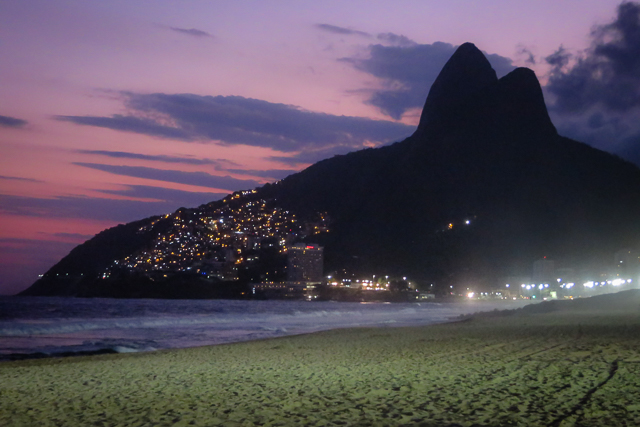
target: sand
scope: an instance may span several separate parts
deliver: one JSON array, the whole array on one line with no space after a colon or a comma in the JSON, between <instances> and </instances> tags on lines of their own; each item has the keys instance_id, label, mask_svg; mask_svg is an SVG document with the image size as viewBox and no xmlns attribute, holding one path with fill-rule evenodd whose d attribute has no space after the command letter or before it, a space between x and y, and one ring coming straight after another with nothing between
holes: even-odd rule
<instances>
[{"instance_id":1,"label":"sand","mask_svg":"<svg viewBox=\"0 0 640 427\"><path fill-rule=\"evenodd\" d=\"M640 294L630 298L625 298L625 310L600 304L537 310L519 310L510 315L478 316L462 322L415 328L349 329L245 343L158 352L8 362L0 363L0 426L136 426L159 425L234 426L273 425L440 426L455 425L532 426L640 426Z\"/></svg>"}]
</instances>

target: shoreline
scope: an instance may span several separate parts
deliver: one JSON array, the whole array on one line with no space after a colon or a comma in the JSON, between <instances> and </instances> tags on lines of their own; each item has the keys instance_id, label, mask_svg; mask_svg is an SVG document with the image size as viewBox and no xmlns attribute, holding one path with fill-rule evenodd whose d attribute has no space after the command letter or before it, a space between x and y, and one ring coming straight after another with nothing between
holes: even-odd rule
<instances>
[{"instance_id":1,"label":"shoreline","mask_svg":"<svg viewBox=\"0 0 640 427\"><path fill-rule=\"evenodd\" d=\"M139 300L122 302L101 300L97 306L91 301L68 299L39 299L32 301L27 297L16 301L5 314L6 320L0 322L0 362L51 357L71 357L90 354L136 352L167 348L183 348L253 340L257 339L349 327L368 327L406 326L455 321L460 314L486 310L513 308L523 306L511 301L466 301L452 305L433 303L372 304L328 302L259 301L254 304L223 300L207 302L181 302L181 307L166 302ZM69 317L63 317L65 313L74 313ZM116 311L118 316L110 317Z\"/></svg>"},{"instance_id":2,"label":"shoreline","mask_svg":"<svg viewBox=\"0 0 640 427\"><path fill-rule=\"evenodd\" d=\"M618 296L622 309L612 309L596 299L591 308L560 307L552 311L533 313L521 309L509 314L477 315L457 322L415 327L342 329L238 343L150 352L8 362L0 364L0 392L3 402L0 424L9 426L28 425L200 425L204 426L291 425L376 425L380 426L411 425L437 426L448 425L640 425L640 297L637 293Z\"/></svg>"}]
</instances>

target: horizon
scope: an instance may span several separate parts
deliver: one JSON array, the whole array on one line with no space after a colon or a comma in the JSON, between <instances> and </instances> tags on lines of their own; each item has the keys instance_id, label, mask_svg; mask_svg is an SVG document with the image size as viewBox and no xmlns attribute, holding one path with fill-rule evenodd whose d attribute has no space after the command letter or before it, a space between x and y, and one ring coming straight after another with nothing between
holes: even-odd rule
<instances>
[{"instance_id":1,"label":"horizon","mask_svg":"<svg viewBox=\"0 0 640 427\"><path fill-rule=\"evenodd\" d=\"M435 2L419 7L429 11L429 31L417 12L408 18L400 11L390 14L382 1L360 16L357 4L324 7L292 3L289 9L263 11L264 4L249 2L227 5L221 14L213 4L197 3L186 11L164 2L151 11L138 4L69 1L54 4L9 2L0 8L0 53L15 60L0 74L2 147L0 230L0 294L13 294L26 288L75 246L104 229L123 223L217 200L234 191L254 188L298 171L325 157L399 141L412 135L431 84L456 47L468 40L484 52L500 78L518 65L533 68L542 84L550 115L560 134L616 154L638 165L640 128L628 126L638 117L637 99L627 97L616 81L584 80L584 70L597 70L604 57L623 81L637 88L640 77L630 78L640 62L630 54L640 47L640 40L622 38L615 47L628 49L617 56L601 54L614 44L605 36L640 27L640 4L592 1L593 8L572 1L585 15L571 13L575 9L550 2L514 6L497 0L488 7L468 5ZM467 28L449 28L452 22L474 21L479 33L475 41ZM578 81L588 89L577 101L570 87ZM565 22L557 34L542 32L549 22ZM495 28L496 9L512 20ZM554 11L552 18L539 10Z\"/></svg>"}]
</instances>

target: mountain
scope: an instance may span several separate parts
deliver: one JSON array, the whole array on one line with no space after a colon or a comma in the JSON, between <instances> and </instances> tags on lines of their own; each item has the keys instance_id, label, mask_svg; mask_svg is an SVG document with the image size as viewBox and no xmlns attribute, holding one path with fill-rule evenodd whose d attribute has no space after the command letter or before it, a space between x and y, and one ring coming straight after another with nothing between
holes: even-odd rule
<instances>
[{"instance_id":1,"label":"mountain","mask_svg":"<svg viewBox=\"0 0 640 427\"><path fill-rule=\"evenodd\" d=\"M191 248L206 248L206 254L189 265L211 278L212 264L233 261L237 272L226 270L227 278L253 280L282 276L282 260L268 248L297 240L319 243L325 247L325 270L410 276L420 283L434 283L442 287L465 284L492 284L501 276L531 274L532 262L544 256L577 269L598 268L612 261L615 250L637 246L640 229L640 169L618 157L558 135L548 115L539 81L531 70L519 67L499 80L484 55L472 43L464 43L451 57L430 89L416 133L405 140L388 146L368 149L326 159L280 181L249 191L234 193L223 200L191 209L183 209L163 218L153 218L104 231L69 254L23 294L30 295L57 295L113 296L100 277L122 277L122 264L149 273L145 266L167 257L170 237L190 226ZM230 246L238 251L233 258L225 258ZM230 220L239 234L227 234ZM281 227L266 234L266 223ZM112 279L115 287L123 279Z\"/></svg>"}]
</instances>

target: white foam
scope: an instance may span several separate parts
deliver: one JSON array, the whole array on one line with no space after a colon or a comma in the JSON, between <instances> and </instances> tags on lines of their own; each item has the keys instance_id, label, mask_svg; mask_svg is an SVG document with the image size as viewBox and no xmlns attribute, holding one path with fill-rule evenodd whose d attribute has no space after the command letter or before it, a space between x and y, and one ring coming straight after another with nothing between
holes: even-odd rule
<instances>
[{"instance_id":1,"label":"white foam","mask_svg":"<svg viewBox=\"0 0 640 427\"><path fill-rule=\"evenodd\" d=\"M505 309L522 306L522 303L499 302L492 304L434 304L428 303L371 304L349 303L289 301L229 301L223 300L203 301L129 300L90 300L57 298L53 299L39 299L47 302L40 311L31 299L25 299L25 310L16 309L16 313L29 313L15 318L0 321L0 352L75 351L110 349L120 352L150 351L161 348L179 348L242 341L349 327L383 327L425 325L446 321L462 314L497 308ZM21 297L11 301L22 303Z\"/></svg>"}]
</instances>

